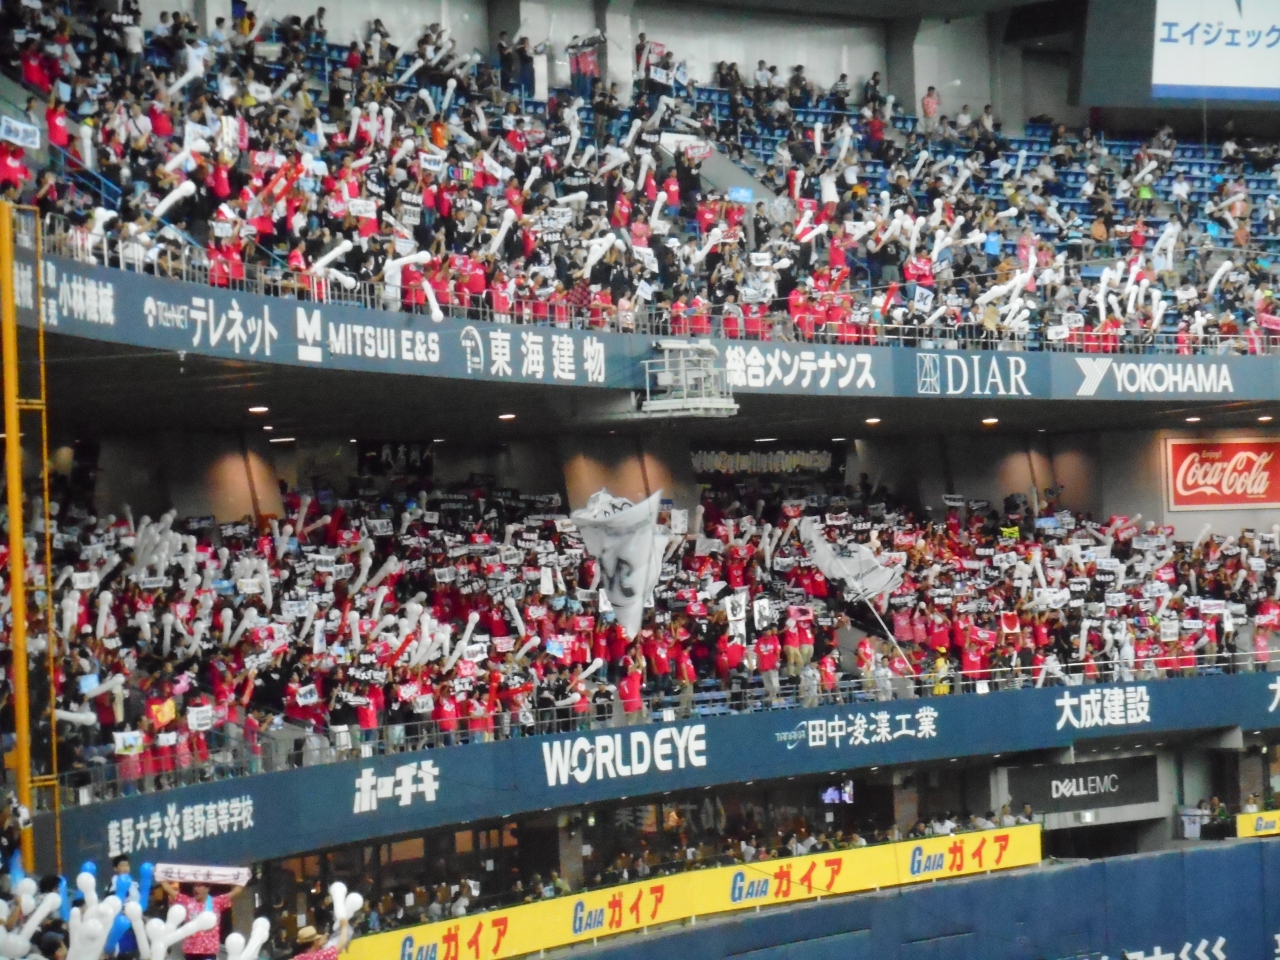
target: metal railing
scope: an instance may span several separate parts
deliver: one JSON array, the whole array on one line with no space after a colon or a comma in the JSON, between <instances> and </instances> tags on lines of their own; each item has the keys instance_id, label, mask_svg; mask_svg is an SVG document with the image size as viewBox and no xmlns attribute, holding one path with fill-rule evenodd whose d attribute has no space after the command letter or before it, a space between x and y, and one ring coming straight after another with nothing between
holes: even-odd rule
<instances>
[{"instance_id":1,"label":"metal railing","mask_svg":"<svg viewBox=\"0 0 1280 960\"><path fill-rule=\"evenodd\" d=\"M477 720L438 721L427 719L366 729L339 725L320 730L280 719L264 729L256 745L245 742L240 726L231 723L210 735L210 755L179 768L176 756L112 759L102 753L59 775L62 806L81 806L141 793L157 793L198 783L340 762L357 758L630 725L675 722L689 718L857 704L873 709L876 703L1049 686L1085 686L1095 683L1135 683L1218 674L1280 670L1280 650L1262 659L1252 651L1226 650L1185 656L1163 655L1141 662L1110 660L1088 664L1076 661L1042 668L992 668L966 675L952 662L944 675L933 672L901 677L880 669L870 675L846 674L831 687L791 677L764 676L742 669L732 674L726 687L708 679L674 692L649 691L636 710L627 713L618 701L590 705L584 710L560 707L488 714ZM50 809L53 801L47 790L37 797L37 809Z\"/></svg>"},{"instance_id":2,"label":"metal railing","mask_svg":"<svg viewBox=\"0 0 1280 960\"><path fill-rule=\"evenodd\" d=\"M642 301L624 309L616 305L580 306L517 297L506 310L499 311L479 295L467 303L440 304L450 316L470 321L618 332L748 342L810 343L823 346L873 346L1085 353L1198 355L1239 354L1280 355L1280 335L1208 332L1198 336L1177 335L1132 328L1111 333L1077 330L1066 340L1049 340L1043 328L1020 334L988 329L978 322L885 324L872 320L841 325L838 329L824 323L808 332L798 327L788 314L775 312L747 321L720 308L682 316ZM430 307L422 287L359 280L350 285L273 266L247 264L211 265L203 248L185 243L145 245L110 235L91 238L83 231L72 232L60 218L51 217L53 229L45 234L45 251L64 258L237 292L430 316Z\"/></svg>"}]
</instances>

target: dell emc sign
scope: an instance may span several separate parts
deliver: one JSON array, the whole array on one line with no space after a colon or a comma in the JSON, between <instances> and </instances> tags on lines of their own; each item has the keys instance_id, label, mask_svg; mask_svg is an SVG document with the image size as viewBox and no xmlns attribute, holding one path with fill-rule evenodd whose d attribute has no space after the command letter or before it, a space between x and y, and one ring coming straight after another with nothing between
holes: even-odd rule
<instances>
[{"instance_id":1,"label":"dell emc sign","mask_svg":"<svg viewBox=\"0 0 1280 960\"><path fill-rule=\"evenodd\" d=\"M975 354L967 355L953 354L921 353L916 356L916 391L919 396L1030 397L1031 393L1026 386L1027 363L1024 357L998 354L984 355Z\"/></svg>"},{"instance_id":2,"label":"dell emc sign","mask_svg":"<svg viewBox=\"0 0 1280 960\"><path fill-rule=\"evenodd\" d=\"M1095 762L1009 768L1008 773L1008 790L1011 801L1019 806L1029 802L1035 811L1049 813L1095 809L1157 802L1159 798L1156 757L1138 756Z\"/></svg>"}]
</instances>

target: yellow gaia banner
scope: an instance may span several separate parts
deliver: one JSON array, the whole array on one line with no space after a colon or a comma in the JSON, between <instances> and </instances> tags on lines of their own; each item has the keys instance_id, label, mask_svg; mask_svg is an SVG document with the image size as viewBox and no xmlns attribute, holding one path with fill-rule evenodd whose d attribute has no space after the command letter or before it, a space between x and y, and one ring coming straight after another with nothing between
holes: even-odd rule
<instances>
[{"instance_id":1,"label":"yellow gaia banner","mask_svg":"<svg viewBox=\"0 0 1280 960\"><path fill-rule=\"evenodd\" d=\"M351 960L500 960L699 916L847 894L1032 865L1041 860L1040 826L1029 825L680 873L566 897L392 931L354 940L347 955Z\"/></svg>"},{"instance_id":2,"label":"yellow gaia banner","mask_svg":"<svg viewBox=\"0 0 1280 960\"><path fill-rule=\"evenodd\" d=\"M1237 837L1262 837L1280 834L1280 811L1268 811L1259 813L1246 813L1238 814L1236 818Z\"/></svg>"}]
</instances>

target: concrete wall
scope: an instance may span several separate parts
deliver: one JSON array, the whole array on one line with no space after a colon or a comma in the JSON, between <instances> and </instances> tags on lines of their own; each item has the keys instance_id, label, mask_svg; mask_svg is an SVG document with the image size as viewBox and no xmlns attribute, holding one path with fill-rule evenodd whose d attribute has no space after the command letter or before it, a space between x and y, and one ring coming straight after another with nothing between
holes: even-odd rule
<instances>
[{"instance_id":1,"label":"concrete wall","mask_svg":"<svg viewBox=\"0 0 1280 960\"><path fill-rule=\"evenodd\" d=\"M976 118L991 99L991 80L986 16L979 15L962 18L922 20L914 42L915 97L910 106L903 105L907 112L919 114L919 101L930 86L935 86L943 101L939 113L954 118L965 103L969 105L971 115Z\"/></svg>"},{"instance_id":2,"label":"concrete wall","mask_svg":"<svg viewBox=\"0 0 1280 960\"><path fill-rule=\"evenodd\" d=\"M1071 78L1070 54L1061 53L1038 53L1033 50L1025 50L1021 54L1023 111L1027 117L1048 115L1071 128L1077 128L1087 123L1089 111L1086 106L1073 106L1068 102Z\"/></svg>"},{"instance_id":3,"label":"concrete wall","mask_svg":"<svg viewBox=\"0 0 1280 960\"><path fill-rule=\"evenodd\" d=\"M173 507L182 516L214 516L220 521L229 521L253 514L255 494L260 514L281 515L277 461L291 460L293 455L255 437L250 438L246 452L235 435L192 435L164 434L153 439L127 438L106 438L100 444L96 501L98 512L120 514L124 504L130 504L136 519L145 514L153 516Z\"/></svg>"},{"instance_id":4,"label":"concrete wall","mask_svg":"<svg viewBox=\"0 0 1280 960\"><path fill-rule=\"evenodd\" d=\"M638 501L661 489L665 498L674 500L677 508L694 509L700 492L692 469L688 443L675 437L659 436L647 438L621 437L593 438L567 438L559 445L569 509L579 509L592 494L603 488L615 495Z\"/></svg>"},{"instance_id":5,"label":"concrete wall","mask_svg":"<svg viewBox=\"0 0 1280 960\"><path fill-rule=\"evenodd\" d=\"M686 59L691 77L708 82L718 61L736 62L748 83L760 58L778 67L779 73L788 77L793 66L804 63L808 77L823 87L832 84L842 72L848 74L851 86L858 87L875 71L885 72L886 29L879 23L859 23L844 19L670 4L638 3L633 12L634 35L644 31L649 40L665 43L678 59Z\"/></svg>"}]
</instances>

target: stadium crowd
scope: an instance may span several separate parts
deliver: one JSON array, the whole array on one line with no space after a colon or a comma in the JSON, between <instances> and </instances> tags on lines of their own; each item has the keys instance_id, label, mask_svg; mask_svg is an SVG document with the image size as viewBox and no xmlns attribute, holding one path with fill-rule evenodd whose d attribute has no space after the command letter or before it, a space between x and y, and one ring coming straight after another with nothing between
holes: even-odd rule
<instances>
[{"instance_id":1,"label":"stadium crowd","mask_svg":"<svg viewBox=\"0 0 1280 960\"><path fill-rule=\"evenodd\" d=\"M873 75L857 96L846 78L819 92L798 65L788 78L762 63L750 79L721 63L712 78L727 97L727 113L693 103L695 87L673 51L640 37L634 98L629 103L599 77L599 35L569 42L574 92L555 91L546 103L530 100L535 52L526 39L499 38L496 60L462 52L438 24L426 27L411 51L391 47L381 23L332 64L322 14L259 24L251 13L202 37L180 13L144 36L135 7L72 21L47 1L6 8L1 55L39 97L26 112L48 123L50 169L30 171L19 146L0 146L0 189L40 206L62 253L143 270L310 299L341 299L438 317L447 309L508 321L735 337L874 343L941 335L974 344L1032 337L1061 349L1267 350L1280 327L1271 287L1271 266L1255 234L1276 232L1276 202L1255 200L1243 172L1270 166L1254 146L1223 145L1223 169L1201 203L1180 172L1162 197L1156 186L1175 174L1176 140L1164 126L1129 156L1112 156L1099 133L1055 130L1042 156L1011 155L990 108L944 115L937 91L929 91L914 131ZM780 196L746 204L704 185L700 165L715 145L742 159L762 132L779 139L760 175ZM828 122L800 123L797 115L820 103Z\"/></svg>"},{"instance_id":2,"label":"stadium crowd","mask_svg":"<svg viewBox=\"0 0 1280 960\"><path fill-rule=\"evenodd\" d=\"M867 483L801 497L788 486L720 477L694 515L667 509L659 530L674 531L640 630L629 636L616 618L595 559L556 496L522 496L510 490L396 492L342 500L288 492L286 518L262 526L95 515L89 498L66 496L57 504L49 625L42 597L33 597L33 633L56 644L59 765L75 803L224 774L229 750L239 759L235 773L264 769L264 748L273 734L291 738L287 757L265 750L265 765L311 764L349 755L353 750L396 751L689 715L1064 684L1271 669L1271 642L1278 626L1276 531L1176 540L1172 532L1118 516L1099 523L1057 508L1050 491L1029 504L1024 494L994 508L954 499L944 517L896 506L885 491Z\"/></svg>"}]
</instances>

